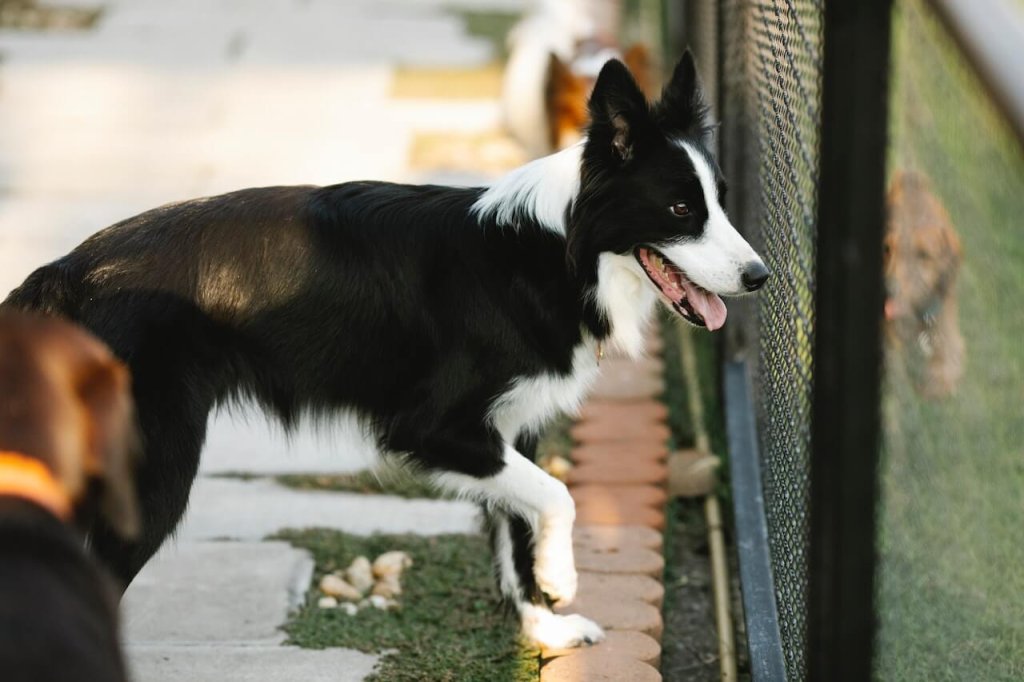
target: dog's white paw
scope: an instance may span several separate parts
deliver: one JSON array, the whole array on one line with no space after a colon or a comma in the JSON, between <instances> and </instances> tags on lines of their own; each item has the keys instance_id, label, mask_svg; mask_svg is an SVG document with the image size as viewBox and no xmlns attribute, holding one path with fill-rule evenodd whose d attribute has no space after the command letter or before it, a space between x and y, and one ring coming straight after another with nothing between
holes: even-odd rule
<instances>
[{"instance_id":1,"label":"dog's white paw","mask_svg":"<svg viewBox=\"0 0 1024 682\"><path fill-rule=\"evenodd\" d=\"M569 605L576 595L578 578L575 567L570 534L565 540L560 541L550 538L539 544L535 553L534 574L538 586L557 606Z\"/></svg>"},{"instance_id":2,"label":"dog's white paw","mask_svg":"<svg viewBox=\"0 0 1024 682\"><path fill-rule=\"evenodd\" d=\"M561 615L555 614L543 607L532 605L525 605L522 610L522 629L527 638L538 645L552 649L572 648L596 643L605 639L605 633L601 627L589 619L577 614Z\"/></svg>"}]
</instances>

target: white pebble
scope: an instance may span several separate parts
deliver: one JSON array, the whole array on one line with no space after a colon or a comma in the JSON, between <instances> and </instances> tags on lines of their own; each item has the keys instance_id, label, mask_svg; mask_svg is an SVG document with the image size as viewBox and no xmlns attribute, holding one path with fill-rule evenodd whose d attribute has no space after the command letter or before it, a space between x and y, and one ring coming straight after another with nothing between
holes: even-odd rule
<instances>
[{"instance_id":1,"label":"white pebble","mask_svg":"<svg viewBox=\"0 0 1024 682\"><path fill-rule=\"evenodd\" d=\"M345 614L349 616L353 616L357 614L360 608L355 604L350 602L343 602L339 607Z\"/></svg>"},{"instance_id":2,"label":"white pebble","mask_svg":"<svg viewBox=\"0 0 1024 682\"><path fill-rule=\"evenodd\" d=\"M336 608L338 605L338 601L334 597L330 596L325 596L320 598L317 604L319 608L323 609L327 609Z\"/></svg>"}]
</instances>

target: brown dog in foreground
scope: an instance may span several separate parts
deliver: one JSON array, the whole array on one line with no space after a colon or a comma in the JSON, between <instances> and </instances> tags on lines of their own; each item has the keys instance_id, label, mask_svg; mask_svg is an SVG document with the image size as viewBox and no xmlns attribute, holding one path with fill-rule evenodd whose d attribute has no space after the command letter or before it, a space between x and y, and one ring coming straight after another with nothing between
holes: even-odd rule
<instances>
[{"instance_id":1,"label":"brown dog in foreground","mask_svg":"<svg viewBox=\"0 0 1024 682\"><path fill-rule=\"evenodd\" d=\"M137 443L128 372L99 341L81 329L60 320L4 311L0 316L0 672L6 682L126 681L127 677L117 635L117 592L84 549L84 539L76 528L92 514L103 513L122 534L133 537L139 527L133 480L133 467Z\"/></svg>"},{"instance_id":2,"label":"brown dog in foreground","mask_svg":"<svg viewBox=\"0 0 1024 682\"><path fill-rule=\"evenodd\" d=\"M888 223L885 241L885 265L887 296L885 304L887 335L891 349L900 351L901 361L908 363L918 391L927 398L942 398L954 393L964 372L965 346L960 330L956 285L962 258L961 243L947 211L923 175L913 171L898 171L894 177L888 193Z\"/></svg>"}]
</instances>

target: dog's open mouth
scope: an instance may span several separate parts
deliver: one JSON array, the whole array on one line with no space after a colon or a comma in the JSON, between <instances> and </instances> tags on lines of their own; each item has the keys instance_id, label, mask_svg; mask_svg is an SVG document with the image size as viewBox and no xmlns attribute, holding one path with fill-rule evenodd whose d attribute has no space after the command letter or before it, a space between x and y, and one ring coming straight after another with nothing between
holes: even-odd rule
<instances>
[{"instance_id":1,"label":"dog's open mouth","mask_svg":"<svg viewBox=\"0 0 1024 682\"><path fill-rule=\"evenodd\" d=\"M727 310L723 301L719 296L693 283L683 272L660 253L649 247L636 247L634 254L648 276L675 311L688 321L697 326L703 326L712 331L721 328L726 320Z\"/></svg>"}]
</instances>

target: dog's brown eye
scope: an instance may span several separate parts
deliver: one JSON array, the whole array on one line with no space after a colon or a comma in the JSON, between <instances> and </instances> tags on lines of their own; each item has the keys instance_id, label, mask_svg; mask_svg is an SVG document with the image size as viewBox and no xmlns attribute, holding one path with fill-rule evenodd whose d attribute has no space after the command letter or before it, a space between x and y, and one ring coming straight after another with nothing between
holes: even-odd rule
<instances>
[{"instance_id":1,"label":"dog's brown eye","mask_svg":"<svg viewBox=\"0 0 1024 682\"><path fill-rule=\"evenodd\" d=\"M690 215L690 211L687 205L682 202L674 204L670 207L670 209L673 215L677 217L686 217Z\"/></svg>"}]
</instances>

